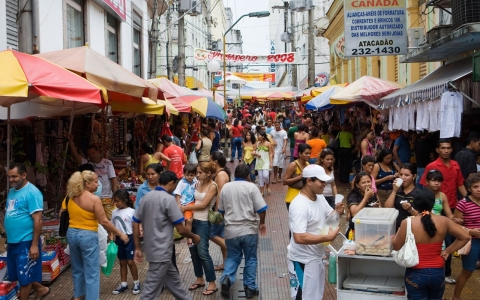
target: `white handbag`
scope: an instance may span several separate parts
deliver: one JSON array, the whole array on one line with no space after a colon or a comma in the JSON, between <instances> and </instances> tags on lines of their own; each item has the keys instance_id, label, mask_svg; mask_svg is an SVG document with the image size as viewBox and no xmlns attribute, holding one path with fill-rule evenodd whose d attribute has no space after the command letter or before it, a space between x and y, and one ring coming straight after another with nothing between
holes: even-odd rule
<instances>
[{"instance_id":1,"label":"white handbag","mask_svg":"<svg viewBox=\"0 0 480 300\"><path fill-rule=\"evenodd\" d=\"M416 266L419 262L419 258L418 251L416 245L414 236L411 229L411 216L407 220L407 226L405 243L399 251L393 251L393 256L396 263L401 266L408 268Z\"/></svg>"}]
</instances>

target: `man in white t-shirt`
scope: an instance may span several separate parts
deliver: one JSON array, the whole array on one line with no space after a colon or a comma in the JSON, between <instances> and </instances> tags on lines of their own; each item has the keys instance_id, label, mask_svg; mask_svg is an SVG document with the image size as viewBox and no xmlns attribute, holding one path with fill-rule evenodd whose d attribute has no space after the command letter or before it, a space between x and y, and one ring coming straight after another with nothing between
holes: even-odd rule
<instances>
[{"instance_id":1,"label":"man in white t-shirt","mask_svg":"<svg viewBox=\"0 0 480 300\"><path fill-rule=\"evenodd\" d=\"M274 176L272 183L276 183L277 181L281 181L281 178L285 160L285 156L288 137L287 132L281 128L281 124L279 120L276 120L274 123L275 129L271 131L270 136L272 137L274 144L273 172Z\"/></svg>"},{"instance_id":2,"label":"man in white t-shirt","mask_svg":"<svg viewBox=\"0 0 480 300\"><path fill-rule=\"evenodd\" d=\"M292 234L287 250L288 265L290 278L291 292L291 299L321 299L324 293L325 272L324 267L323 258L325 246L320 243L333 241L338 234L339 228L334 229L330 229L326 235L320 235L320 232L326 224L326 220L329 215L334 212L322 194L326 183L330 178L325 172L323 168L317 165L309 165L303 169L302 173L304 186L298 196L293 199L289 208L289 223ZM341 203L336 205L335 210L340 214L344 214L344 205Z\"/></svg>"},{"instance_id":3,"label":"man in white t-shirt","mask_svg":"<svg viewBox=\"0 0 480 300\"><path fill-rule=\"evenodd\" d=\"M72 155L75 159L79 165L86 164L91 164L94 168L99 180L102 184L101 199L111 199L113 194L117 189L117 180L115 172L112 161L101 157L99 150L96 145L90 145L87 149L87 159L83 157L78 153L75 145L73 139L72 135L69 140L70 148Z\"/></svg>"}]
</instances>

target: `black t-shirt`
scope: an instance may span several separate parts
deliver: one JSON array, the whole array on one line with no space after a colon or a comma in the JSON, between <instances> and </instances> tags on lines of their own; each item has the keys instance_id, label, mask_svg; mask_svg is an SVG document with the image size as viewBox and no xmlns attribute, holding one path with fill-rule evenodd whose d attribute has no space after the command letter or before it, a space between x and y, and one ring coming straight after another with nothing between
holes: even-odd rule
<instances>
[{"instance_id":1,"label":"black t-shirt","mask_svg":"<svg viewBox=\"0 0 480 300\"><path fill-rule=\"evenodd\" d=\"M414 147L414 151L416 159L416 164L418 168L424 168L431 162L430 159L430 154L434 149L434 145L431 139L419 139L415 142Z\"/></svg>"},{"instance_id":2,"label":"black t-shirt","mask_svg":"<svg viewBox=\"0 0 480 300\"><path fill-rule=\"evenodd\" d=\"M414 197L419 190L416 186L415 186L411 192L407 194L403 191L403 187L400 187L396 194L394 202L394 208L398 210L399 214L396 220L396 229L397 231L400 226L402 221L411 215L407 210L403 209L402 205L400 202L405 200L409 202L411 206L415 209L414 201Z\"/></svg>"},{"instance_id":3,"label":"black t-shirt","mask_svg":"<svg viewBox=\"0 0 480 300\"><path fill-rule=\"evenodd\" d=\"M347 200L347 203L348 209L353 205L358 205L362 200L364 196L361 193L357 192L352 192L349 196ZM369 204L377 202L377 197L375 193L370 199L368 199L367 205L364 207L370 207ZM354 225L352 221L353 217L351 217L351 219L349 221L349 225L350 229L354 229Z\"/></svg>"}]
</instances>

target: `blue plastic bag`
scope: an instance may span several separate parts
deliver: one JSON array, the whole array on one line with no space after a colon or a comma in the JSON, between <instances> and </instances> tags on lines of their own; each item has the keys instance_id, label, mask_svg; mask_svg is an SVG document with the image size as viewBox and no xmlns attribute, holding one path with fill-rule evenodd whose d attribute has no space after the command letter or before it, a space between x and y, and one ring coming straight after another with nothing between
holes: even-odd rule
<instances>
[{"instance_id":1,"label":"blue plastic bag","mask_svg":"<svg viewBox=\"0 0 480 300\"><path fill-rule=\"evenodd\" d=\"M105 276L110 276L111 273L117 256L118 250L118 246L112 241L110 241L107 248L107 252L106 257L107 255L107 266L101 268L102 271Z\"/></svg>"}]
</instances>

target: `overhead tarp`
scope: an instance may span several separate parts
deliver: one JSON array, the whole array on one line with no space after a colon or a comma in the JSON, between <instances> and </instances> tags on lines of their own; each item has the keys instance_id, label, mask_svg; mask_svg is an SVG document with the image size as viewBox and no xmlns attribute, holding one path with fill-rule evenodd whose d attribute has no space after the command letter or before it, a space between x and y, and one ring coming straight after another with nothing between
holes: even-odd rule
<instances>
[{"instance_id":1,"label":"overhead tarp","mask_svg":"<svg viewBox=\"0 0 480 300\"><path fill-rule=\"evenodd\" d=\"M334 105L330 103L330 97L337 93L343 89L343 87L339 86L329 86L330 88L325 90L320 94L319 94L307 103L305 107L306 107L307 110L311 110L320 111L330 109L334 107Z\"/></svg>"},{"instance_id":2,"label":"overhead tarp","mask_svg":"<svg viewBox=\"0 0 480 300\"><path fill-rule=\"evenodd\" d=\"M440 97L447 88L449 83L459 79L471 73L473 68L472 58L470 57L442 66L422 79L402 89L400 89L382 98L380 103L380 107L386 109L401 104L408 104L433 99Z\"/></svg>"}]
</instances>

